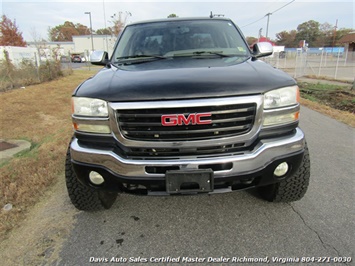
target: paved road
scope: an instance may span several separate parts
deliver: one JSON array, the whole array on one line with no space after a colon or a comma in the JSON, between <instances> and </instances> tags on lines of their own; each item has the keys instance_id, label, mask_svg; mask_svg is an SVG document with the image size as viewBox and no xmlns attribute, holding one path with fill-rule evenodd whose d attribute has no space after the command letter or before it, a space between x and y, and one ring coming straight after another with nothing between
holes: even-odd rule
<instances>
[{"instance_id":1,"label":"paved road","mask_svg":"<svg viewBox=\"0 0 355 266\"><path fill-rule=\"evenodd\" d=\"M92 65L86 62L77 63L69 62L64 62L66 63L62 63L62 68L65 69L69 68L70 66L73 69L79 69L90 65L90 66Z\"/></svg>"},{"instance_id":2,"label":"paved road","mask_svg":"<svg viewBox=\"0 0 355 266\"><path fill-rule=\"evenodd\" d=\"M284 203L274 204L262 201L250 192L243 191L228 194L174 197L142 197L122 194L111 210L93 213L78 212L75 225L60 254L60 265L88 265L91 260L100 258L109 260L113 257L119 261L121 257L148 258L176 257L205 258L204 266L209 257L218 258L225 257L231 260L235 257L267 258L271 261L273 257L290 258L297 257L351 257L355 260L355 209L354 205L355 171L354 165L355 151L355 129L303 107L301 125L307 136L311 157L311 181L309 190L302 200L291 204ZM218 262L213 265L222 265Z\"/></svg>"}]
</instances>

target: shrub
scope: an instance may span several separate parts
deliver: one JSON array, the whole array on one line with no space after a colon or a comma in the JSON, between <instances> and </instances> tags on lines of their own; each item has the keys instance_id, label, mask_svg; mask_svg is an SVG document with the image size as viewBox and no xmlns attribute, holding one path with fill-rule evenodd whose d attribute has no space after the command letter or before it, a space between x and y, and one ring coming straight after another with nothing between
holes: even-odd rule
<instances>
[{"instance_id":1,"label":"shrub","mask_svg":"<svg viewBox=\"0 0 355 266\"><path fill-rule=\"evenodd\" d=\"M18 65L14 65L10 59L7 51L4 51L4 55L5 59L0 61L0 91L4 91L40 83L45 82L56 79L63 76L68 75L72 73L72 69L67 69L63 70L60 61L54 60L47 60L39 66L36 65L34 61L24 60Z\"/></svg>"}]
</instances>

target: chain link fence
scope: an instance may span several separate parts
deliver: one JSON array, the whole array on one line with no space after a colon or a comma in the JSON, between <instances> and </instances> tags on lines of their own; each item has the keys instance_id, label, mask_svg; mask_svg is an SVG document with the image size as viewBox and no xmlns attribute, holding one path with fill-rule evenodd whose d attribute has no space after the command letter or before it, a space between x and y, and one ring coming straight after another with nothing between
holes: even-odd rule
<instances>
[{"instance_id":1,"label":"chain link fence","mask_svg":"<svg viewBox=\"0 0 355 266\"><path fill-rule=\"evenodd\" d=\"M318 52L310 51L302 51L300 50L275 53L270 57L265 58L264 61L270 64L276 68L280 69L290 74L292 77L297 78L305 76L309 76L319 78L323 78L348 81L353 82L355 75L355 52L344 52L340 49L335 49L333 50L319 50Z\"/></svg>"},{"instance_id":2,"label":"chain link fence","mask_svg":"<svg viewBox=\"0 0 355 266\"><path fill-rule=\"evenodd\" d=\"M0 91L4 91L22 87L34 84L37 84L55 79L63 75L72 71L70 62L66 63L61 62L60 57L45 58L44 60L40 58L37 51L32 48L27 49L20 47L0 47L1 56L0 59Z\"/></svg>"}]
</instances>

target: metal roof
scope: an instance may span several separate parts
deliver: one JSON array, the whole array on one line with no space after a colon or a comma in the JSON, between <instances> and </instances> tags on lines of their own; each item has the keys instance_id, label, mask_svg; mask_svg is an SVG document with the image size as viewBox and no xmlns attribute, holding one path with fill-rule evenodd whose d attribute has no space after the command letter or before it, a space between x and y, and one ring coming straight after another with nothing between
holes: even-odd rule
<instances>
[{"instance_id":1,"label":"metal roof","mask_svg":"<svg viewBox=\"0 0 355 266\"><path fill-rule=\"evenodd\" d=\"M351 33L346 35L341 38L338 42L341 43L354 43L355 41L355 32L353 32Z\"/></svg>"}]
</instances>

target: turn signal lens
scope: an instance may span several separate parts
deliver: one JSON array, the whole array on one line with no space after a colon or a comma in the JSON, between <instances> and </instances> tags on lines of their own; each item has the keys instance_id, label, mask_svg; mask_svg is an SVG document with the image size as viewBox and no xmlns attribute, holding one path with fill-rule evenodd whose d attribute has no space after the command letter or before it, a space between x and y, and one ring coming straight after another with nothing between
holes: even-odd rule
<instances>
[{"instance_id":1,"label":"turn signal lens","mask_svg":"<svg viewBox=\"0 0 355 266\"><path fill-rule=\"evenodd\" d=\"M84 132L95 133L103 134L107 133L107 134L111 132L110 129L111 128L107 125L93 125L89 124L73 123L73 126L76 131L80 131Z\"/></svg>"},{"instance_id":2,"label":"turn signal lens","mask_svg":"<svg viewBox=\"0 0 355 266\"><path fill-rule=\"evenodd\" d=\"M299 118L299 111L296 112L287 114L277 114L269 113L265 114L263 125L264 126L269 126L281 124L285 124L297 121Z\"/></svg>"}]
</instances>

